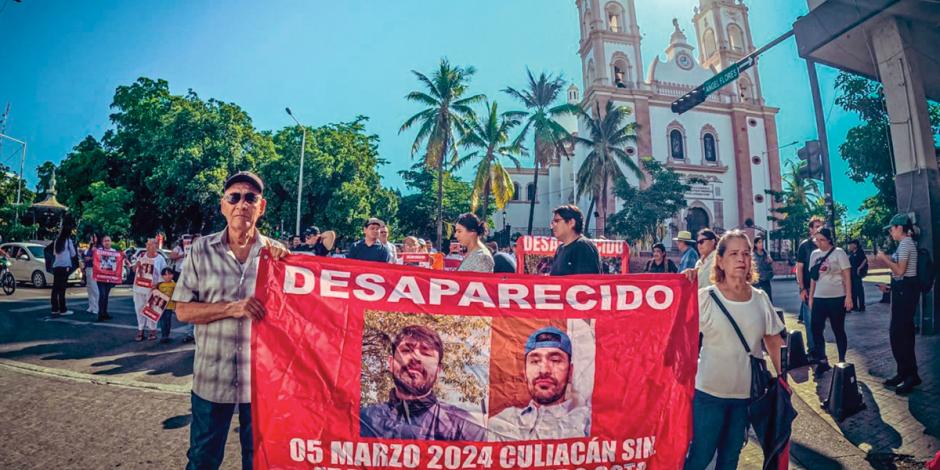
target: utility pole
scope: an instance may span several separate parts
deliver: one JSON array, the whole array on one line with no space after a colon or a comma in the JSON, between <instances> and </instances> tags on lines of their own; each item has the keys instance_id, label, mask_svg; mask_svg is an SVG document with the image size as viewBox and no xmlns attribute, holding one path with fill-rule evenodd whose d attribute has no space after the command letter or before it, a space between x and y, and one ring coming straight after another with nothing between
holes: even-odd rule
<instances>
[{"instance_id":1,"label":"utility pole","mask_svg":"<svg viewBox=\"0 0 940 470\"><path fill-rule=\"evenodd\" d=\"M9 101L6 105L5 110L3 114L0 118L0 134L5 134L6 122L7 122L10 110L10 105ZM2 149L3 139L0 139L0 156L2 156Z\"/></svg>"},{"instance_id":2,"label":"utility pole","mask_svg":"<svg viewBox=\"0 0 940 470\"><path fill-rule=\"evenodd\" d=\"M822 166L824 189L824 198L827 211L827 224L830 228L835 229L835 210L833 200L832 184L827 135L825 124L825 120L822 106L815 63L812 59L806 59L815 115L818 138L821 149Z\"/></svg>"}]
</instances>

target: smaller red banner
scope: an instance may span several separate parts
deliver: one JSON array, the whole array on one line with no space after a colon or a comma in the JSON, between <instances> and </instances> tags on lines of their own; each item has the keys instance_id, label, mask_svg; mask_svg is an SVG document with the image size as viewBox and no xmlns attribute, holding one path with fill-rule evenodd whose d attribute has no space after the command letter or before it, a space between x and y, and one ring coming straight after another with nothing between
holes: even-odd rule
<instances>
[{"instance_id":1,"label":"smaller red banner","mask_svg":"<svg viewBox=\"0 0 940 470\"><path fill-rule=\"evenodd\" d=\"M93 277L96 282L119 284L123 281L122 276L122 271L124 263L124 255L120 250L96 249L93 252Z\"/></svg>"}]
</instances>

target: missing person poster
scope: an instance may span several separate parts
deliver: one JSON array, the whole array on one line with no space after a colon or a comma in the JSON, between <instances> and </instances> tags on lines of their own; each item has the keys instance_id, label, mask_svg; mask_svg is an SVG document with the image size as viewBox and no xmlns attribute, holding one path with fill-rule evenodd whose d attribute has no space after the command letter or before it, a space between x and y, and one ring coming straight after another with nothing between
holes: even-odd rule
<instances>
[{"instance_id":1,"label":"missing person poster","mask_svg":"<svg viewBox=\"0 0 940 470\"><path fill-rule=\"evenodd\" d=\"M517 272L528 274L548 275L551 270L553 259L560 242L555 237L543 236L524 235L517 238L516 242ZM620 240L591 239L598 251L602 264L602 273L609 274L621 274L629 272L629 246L626 241Z\"/></svg>"},{"instance_id":2,"label":"missing person poster","mask_svg":"<svg viewBox=\"0 0 940 470\"><path fill-rule=\"evenodd\" d=\"M150 292L148 300L141 313L143 315L154 321L158 321L162 315L167 305L170 300L169 296L155 289Z\"/></svg>"},{"instance_id":3,"label":"missing person poster","mask_svg":"<svg viewBox=\"0 0 940 470\"><path fill-rule=\"evenodd\" d=\"M118 250L111 250L101 248L93 250L93 277L96 282L119 284L123 282L122 276L124 261L124 253Z\"/></svg>"},{"instance_id":4,"label":"missing person poster","mask_svg":"<svg viewBox=\"0 0 940 470\"><path fill-rule=\"evenodd\" d=\"M433 266L433 261L431 255L427 253L400 253L401 264L407 266L422 267L430 270Z\"/></svg>"},{"instance_id":5,"label":"missing person poster","mask_svg":"<svg viewBox=\"0 0 940 470\"><path fill-rule=\"evenodd\" d=\"M154 259L142 253L138 258L134 285L147 288L152 288L156 286L154 281L155 277L159 275L154 273Z\"/></svg>"},{"instance_id":6,"label":"missing person poster","mask_svg":"<svg viewBox=\"0 0 940 470\"><path fill-rule=\"evenodd\" d=\"M266 317L252 326L252 413L256 468L553 469L680 469L691 437L691 412L698 343L698 319L695 289L680 275L645 275L562 278L435 271L397 265L291 255L276 263L264 252L260 266L256 294L266 308Z\"/></svg>"}]
</instances>

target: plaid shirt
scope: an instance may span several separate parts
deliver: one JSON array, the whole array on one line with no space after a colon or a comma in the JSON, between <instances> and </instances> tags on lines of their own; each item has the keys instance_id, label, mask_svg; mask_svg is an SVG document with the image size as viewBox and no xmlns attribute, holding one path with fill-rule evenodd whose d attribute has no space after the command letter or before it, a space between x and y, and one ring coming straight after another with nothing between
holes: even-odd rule
<instances>
[{"instance_id":1,"label":"plaid shirt","mask_svg":"<svg viewBox=\"0 0 940 470\"><path fill-rule=\"evenodd\" d=\"M196 324L195 329L196 344L193 375L193 392L203 399L217 403L250 403L250 354L251 320L247 318L226 318L206 324ZM237 301L249 298L254 294L260 250L267 244L277 243L259 234L245 263L239 263L227 243L227 229L201 238L192 244L190 255L184 259L180 277L173 294L173 301L208 303Z\"/></svg>"}]
</instances>

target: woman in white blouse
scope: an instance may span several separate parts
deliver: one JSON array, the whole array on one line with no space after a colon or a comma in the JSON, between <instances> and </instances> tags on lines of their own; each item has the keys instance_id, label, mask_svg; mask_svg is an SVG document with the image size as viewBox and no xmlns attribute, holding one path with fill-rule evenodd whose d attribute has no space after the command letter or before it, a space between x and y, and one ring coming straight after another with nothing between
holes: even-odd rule
<instances>
[{"instance_id":1,"label":"woman in white blouse","mask_svg":"<svg viewBox=\"0 0 940 470\"><path fill-rule=\"evenodd\" d=\"M731 230L723 235L718 243L712 273L713 285L699 289L699 317L702 339L693 406L693 438L685 464L685 470L704 470L716 455L716 470L735 469L745 440L748 423L747 407L750 397L751 372L749 355L728 316L733 318L750 350L757 354L761 354L763 344L770 356L775 370L780 371L780 348L784 344L780 334L785 328L766 294L751 285L756 278L752 263L751 244L746 234L739 230ZM721 309L722 304L727 311L727 316Z\"/></svg>"},{"instance_id":2,"label":"woman in white blouse","mask_svg":"<svg viewBox=\"0 0 940 470\"><path fill-rule=\"evenodd\" d=\"M851 264L847 254L840 248L834 246L833 234L830 228L820 228L814 236L817 249L812 252L810 259L810 273L811 279L809 301L811 312L811 329L815 346L815 359L819 361L814 374L819 375L830 369L825 349L825 339L823 335L827 318L835 337L840 362L844 362L847 349L847 338L845 330L845 314L853 308L852 295ZM813 278L814 271L818 271L818 277Z\"/></svg>"},{"instance_id":3,"label":"woman in white blouse","mask_svg":"<svg viewBox=\"0 0 940 470\"><path fill-rule=\"evenodd\" d=\"M485 225L475 214L469 213L465 213L460 216L456 223L455 236L460 244L466 248L466 254L458 269L460 271L493 272L495 263L492 255L488 249L482 242L480 238L484 236L486 231Z\"/></svg>"}]
</instances>

